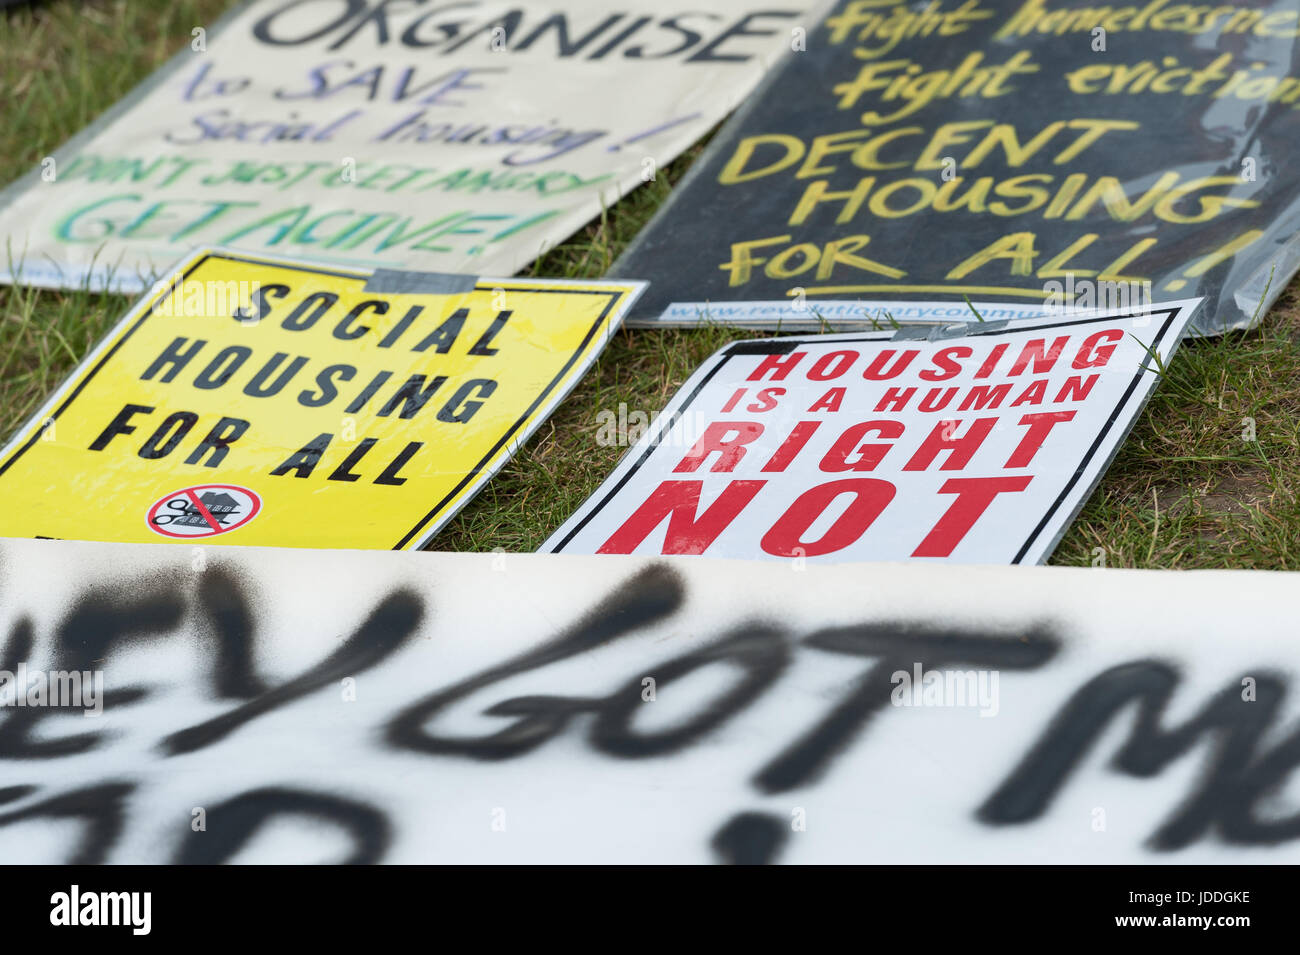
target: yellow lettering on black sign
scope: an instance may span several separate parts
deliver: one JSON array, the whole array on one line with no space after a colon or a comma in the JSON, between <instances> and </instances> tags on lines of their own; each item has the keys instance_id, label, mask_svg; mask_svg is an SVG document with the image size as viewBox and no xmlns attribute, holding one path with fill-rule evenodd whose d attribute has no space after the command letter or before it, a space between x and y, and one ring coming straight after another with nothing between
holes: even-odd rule
<instances>
[{"instance_id":1,"label":"yellow lettering on black sign","mask_svg":"<svg viewBox=\"0 0 1300 955\"><path fill-rule=\"evenodd\" d=\"M429 287L429 277L405 272L386 275L204 250L181 264L125 317L0 455L0 536L281 546L415 549L424 545L508 459L589 369L643 283L507 279L463 279L457 291L407 291Z\"/></svg>"}]
</instances>

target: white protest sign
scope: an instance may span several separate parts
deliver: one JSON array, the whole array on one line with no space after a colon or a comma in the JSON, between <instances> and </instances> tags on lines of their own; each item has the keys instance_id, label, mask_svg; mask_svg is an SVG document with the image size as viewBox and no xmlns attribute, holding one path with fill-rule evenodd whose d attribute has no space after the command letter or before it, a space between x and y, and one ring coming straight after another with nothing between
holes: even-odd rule
<instances>
[{"instance_id":1,"label":"white protest sign","mask_svg":"<svg viewBox=\"0 0 1300 955\"><path fill-rule=\"evenodd\" d=\"M923 559L975 563L1043 563L1099 479L1159 379L1158 366L1169 360L1199 300L1184 300L1140 310L1060 316L994 325L957 337L890 339L882 332L738 342L723 347L699 368L596 492L542 545L542 552L703 555L714 557L846 561Z\"/></svg>"},{"instance_id":2,"label":"white protest sign","mask_svg":"<svg viewBox=\"0 0 1300 955\"><path fill-rule=\"evenodd\" d=\"M192 44L115 108L0 196L0 279L47 287L91 286L138 293L168 265L199 245L312 259L318 263L481 275L512 275L638 186L658 178L662 166L696 141L742 100L773 62L799 43L814 21L821 0L721 0L677 5L635 0L612 7L600 0L460 0L454 4L391 3L386 0L254 0L209 30L197 28Z\"/></svg>"},{"instance_id":3,"label":"white protest sign","mask_svg":"<svg viewBox=\"0 0 1300 955\"><path fill-rule=\"evenodd\" d=\"M1038 317L1060 309L1054 305L954 300L909 301L905 300L809 300L806 295L788 300L719 302L673 302L657 316L640 316L625 323L630 327L691 327L703 324L725 325L748 328L787 331L831 331L861 328L888 328L895 324L943 324L961 322L1001 321Z\"/></svg>"},{"instance_id":4,"label":"white protest sign","mask_svg":"<svg viewBox=\"0 0 1300 955\"><path fill-rule=\"evenodd\" d=\"M0 540L0 842L6 862L520 862L1227 863L1296 862L1300 849L1296 671L1295 574L893 565L791 566L693 559L196 548Z\"/></svg>"}]
</instances>

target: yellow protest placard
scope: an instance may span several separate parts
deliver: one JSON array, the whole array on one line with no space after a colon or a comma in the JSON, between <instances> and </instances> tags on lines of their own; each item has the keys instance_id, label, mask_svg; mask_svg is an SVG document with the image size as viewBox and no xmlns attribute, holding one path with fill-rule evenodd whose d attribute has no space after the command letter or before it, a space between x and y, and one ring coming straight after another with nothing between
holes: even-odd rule
<instances>
[{"instance_id":1,"label":"yellow protest placard","mask_svg":"<svg viewBox=\"0 0 1300 955\"><path fill-rule=\"evenodd\" d=\"M375 273L202 249L182 262L128 313L0 454L0 536L309 547L420 548L477 492L556 406L591 365L643 286L636 282L474 278L381 270Z\"/></svg>"}]
</instances>

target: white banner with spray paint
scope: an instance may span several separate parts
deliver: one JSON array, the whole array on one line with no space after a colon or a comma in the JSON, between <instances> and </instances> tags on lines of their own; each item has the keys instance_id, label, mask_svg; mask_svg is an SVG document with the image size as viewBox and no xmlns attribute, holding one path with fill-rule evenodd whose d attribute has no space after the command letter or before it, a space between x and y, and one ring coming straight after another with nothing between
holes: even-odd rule
<instances>
[{"instance_id":1,"label":"white banner with spray paint","mask_svg":"<svg viewBox=\"0 0 1300 955\"><path fill-rule=\"evenodd\" d=\"M1297 706L1290 685L1300 661L1293 620L1297 574L893 565L803 565L664 558L213 549L12 540L0 542L0 835L6 862L1001 862L1156 863L1295 862L1300 851Z\"/></svg>"}]
</instances>

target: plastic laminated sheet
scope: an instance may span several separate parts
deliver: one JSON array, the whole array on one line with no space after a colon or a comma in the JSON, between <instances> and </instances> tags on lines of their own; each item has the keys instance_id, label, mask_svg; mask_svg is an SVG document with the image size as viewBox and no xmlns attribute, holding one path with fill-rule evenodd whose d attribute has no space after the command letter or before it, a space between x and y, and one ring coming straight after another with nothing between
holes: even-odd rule
<instances>
[{"instance_id":1,"label":"plastic laminated sheet","mask_svg":"<svg viewBox=\"0 0 1300 955\"><path fill-rule=\"evenodd\" d=\"M630 318L634 324L684 324L710 309L719 320L758 326L792 319L789 309L729 311L728 303L782 300L815 314L819 302L943 299L1046 304L1050 309L1116 307L1190 297L1207 299L1192 330L1203 335L1248 327L1285 287L1300 262L1300 46L1300 8L1291 0L1243 0L1229 5L1144 2L1099 4L1082 0L944 0L923 5L889 0L846 0L807 38L806 51L792 54L720 133L656 217L615 265L615 273L651 280L651 289Z\"/></svg>"}]
</instances>

